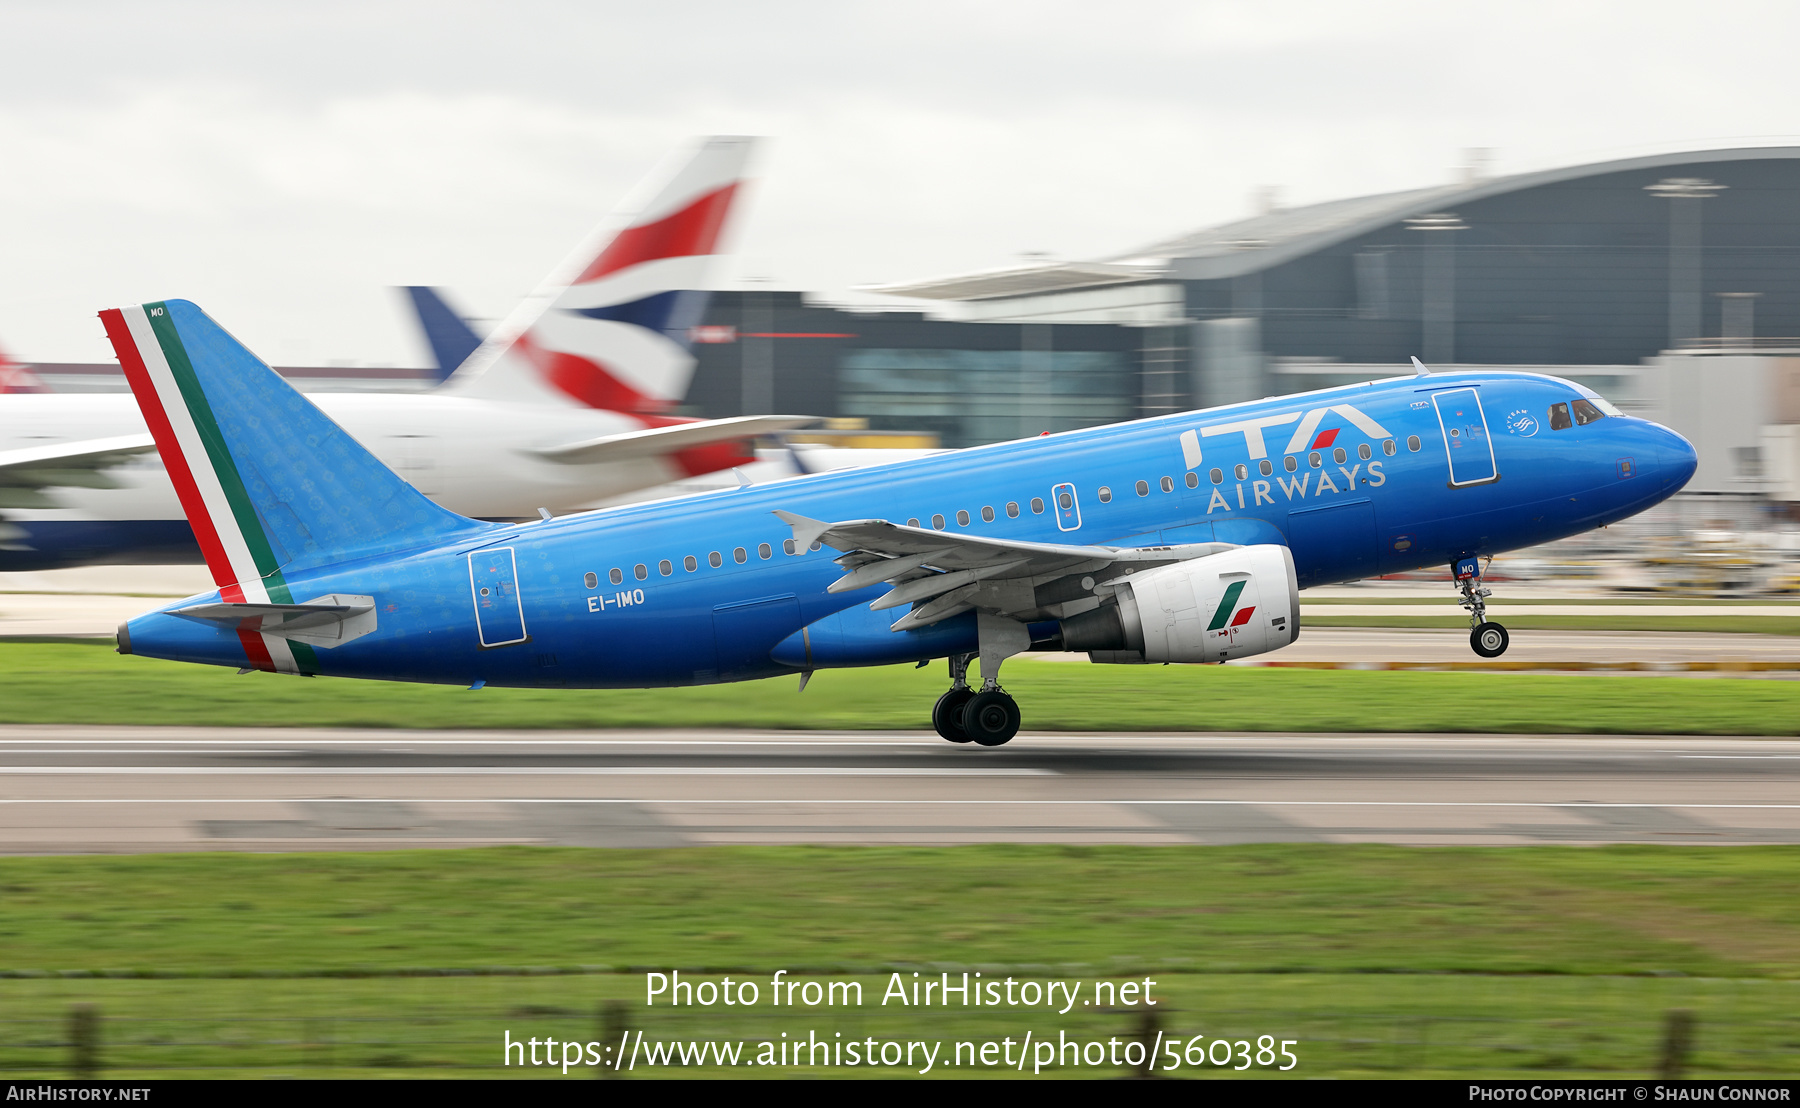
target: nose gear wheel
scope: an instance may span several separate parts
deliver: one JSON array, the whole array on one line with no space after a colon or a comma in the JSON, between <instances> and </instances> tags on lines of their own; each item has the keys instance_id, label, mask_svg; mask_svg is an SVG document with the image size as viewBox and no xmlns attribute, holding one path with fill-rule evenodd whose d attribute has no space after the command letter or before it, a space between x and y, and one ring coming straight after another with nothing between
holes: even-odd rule
<instances>
[{"instance_id":1,"label":"nose gear wheel","mask_svg":"<svg viewBox=\"0 0 1800 1108\"><path fill-rule=\"evenodd\" d=\"M1507 648L1509 640L1508 632L1501 624L1490 622L1482 622L1471 631L1470 640L1471 646L1475 653L1484 658L1496 658L1503 654Z\"/></svg>"}]
</instances>

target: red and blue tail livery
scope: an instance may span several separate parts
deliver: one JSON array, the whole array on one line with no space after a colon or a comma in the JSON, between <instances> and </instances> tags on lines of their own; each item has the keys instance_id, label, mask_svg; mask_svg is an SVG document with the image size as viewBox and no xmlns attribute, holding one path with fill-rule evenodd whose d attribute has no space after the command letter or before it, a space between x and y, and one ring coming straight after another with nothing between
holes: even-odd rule
<instances>
[{"instance_id":1,"label":"red and blue tail livery","mask_svg":"<svg viewBox=\"0 0 1800 1108\"><path fill-rule=\"evenodd\" d=\"M482 524L437 507L404 483L189 302L167 301L102 314L219 588L158 608L120 627L121 653L283 672L482 686L658 687L746 680L830 668L947 659L951 685L933 708L934 727L948 740L998 746L1020 728L1020 707L998 682L1003 662L1028 649L1081 651L1100 664L1217 663L1282 649L1301 634L1300 589L1437 565L1469 609L1472 649L1489 658L1506 650L1506 629L1486 618L1481 559L1608 525L1668 499L1694 474L1694 448L1674 431L1625 414L1570 380L1508 370L1416 375L1004 443L777 483L515 524ZM1498 413L1551 412L1562 405L1588 414L1544 430Z\"/></svg>"},{"instance_id":2,"label":"red and blue tail livery","mask_svg":"<svg viewBox=\"0 0 1800 1108\"><path fill-rule=\"evenodd\" d=\"M539 400L622 412L654 420L665 415L684 398L694 365L687 335L700 320L708 299L710 262L721 250L755 139L716 135L677 157L566 261L537 294L504 322L450 379L449 388L471 395L514 398L532 394Z\"/></svg>"}]
</instances>

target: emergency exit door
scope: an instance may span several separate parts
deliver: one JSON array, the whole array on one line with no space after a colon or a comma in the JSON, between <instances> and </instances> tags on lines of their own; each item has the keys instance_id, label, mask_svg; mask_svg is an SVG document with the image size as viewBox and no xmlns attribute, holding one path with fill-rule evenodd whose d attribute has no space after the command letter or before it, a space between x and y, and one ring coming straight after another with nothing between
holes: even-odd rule
<instances>
[{"instance_id":1,"label":"emergency exit door","mask_svg":"<svg viewBox=\"0 0 1800 1108\"><path fill-rule=\"evenodd\" d=\"M480 646L485 649L527 641L527 636L517 584L516 563L513 547L498 547L477 551L468 555L470 579Z\"/></svg>"}]
</instances>

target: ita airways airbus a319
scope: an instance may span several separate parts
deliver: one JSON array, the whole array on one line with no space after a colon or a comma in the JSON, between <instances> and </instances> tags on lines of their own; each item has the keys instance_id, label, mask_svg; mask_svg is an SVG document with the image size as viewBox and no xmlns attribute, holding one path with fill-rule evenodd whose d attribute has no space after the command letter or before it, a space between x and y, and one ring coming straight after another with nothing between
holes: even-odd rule
<instances>
[{"instance_id":1,"label":"ita airways airbus a319","mask_svg":"<svg viewBox=\"0 0 1800 1108\"><path fill-rule=\"evenodd\" d=\"M630 492L755 462L754 438L814 422L801 416L756 416L704 421L670 415L687 391L694 363L686 343L706 304L709 263L720 249L755 139L717 136L671 158L442 384L426 393L323 393L313 402L386 466L436 503L465 517L513 519L584 509ZM130 395L29 393L23 372L1 363L0 446L0 570L42 569L74 564L192 561L201 557L166 466Z\"/></svg>"},{"instance_id":2,"label":"ita airways airbus a319","mask_svg":"<svg viewBox=\"0 0 1800 1108\"><path fill-rule=\"evenodd\" d=\"M1030 649L1083 650L1102 663L1214 663L1280 649L1300 636L1299 589L1431 566L1455 567L1478 654L1499 655L1508 636L1485 616L1480 558L1613 524L1672 496L1694 473L1695 450L1671 429L1623 415L1590 390L1555 377L1515 372L1431 373L1003 443L907 461L516 525L478 522L427 500L191 303L173 300L101 313L219 587L133 618L117 632L121 653L281 673L510 687L661 687L745 680L835 668L948 659L951 684L933 715L944 738L998 746L1019 729L1020 709L998 682L1002 661ZM979 657L982 686L965 679Z\"/></svg>"}]
</instances>

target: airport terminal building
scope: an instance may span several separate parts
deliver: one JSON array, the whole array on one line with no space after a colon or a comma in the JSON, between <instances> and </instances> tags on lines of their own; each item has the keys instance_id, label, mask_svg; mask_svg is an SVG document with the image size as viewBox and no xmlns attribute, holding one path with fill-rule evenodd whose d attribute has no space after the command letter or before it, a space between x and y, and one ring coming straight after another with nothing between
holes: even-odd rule
<instances>
[{"instance_id":1,"label":"airport terminal building","mask_svg":"<svg viewBox=\"0 0 1800 1108\"><path fill-rule=\"evenodd\" d=\"M870 291L919 299L923 312L853 312L812 303L799 294L755 290L717 294L698 337L699 366L688 401L695 415L800 411L868 421L869 427L928 431L952 447L1352 382L1401 372L1414 354L1430 364L1535 368L1580 380L1628 408L1676 426L1703 448L1693 491L1800 502L1800 336L1800 288L1800 147L1771 147L1661 155L1492 178L1267 212L1093 261L1036 263L881 286Z\"/></svg>"}]
</instances>

